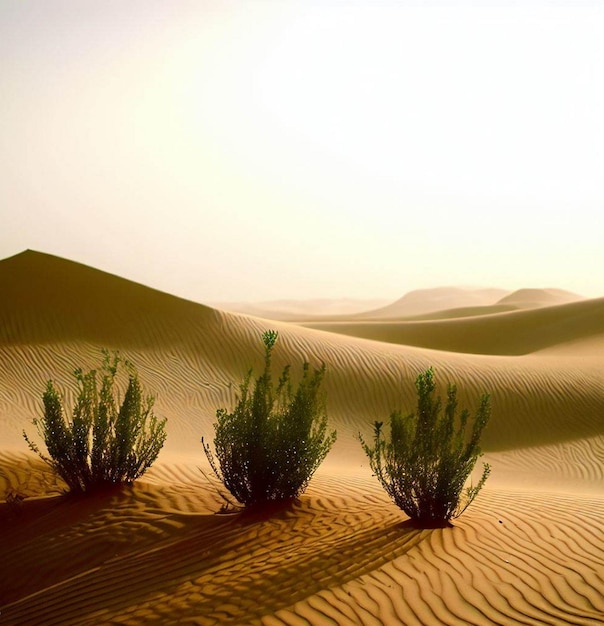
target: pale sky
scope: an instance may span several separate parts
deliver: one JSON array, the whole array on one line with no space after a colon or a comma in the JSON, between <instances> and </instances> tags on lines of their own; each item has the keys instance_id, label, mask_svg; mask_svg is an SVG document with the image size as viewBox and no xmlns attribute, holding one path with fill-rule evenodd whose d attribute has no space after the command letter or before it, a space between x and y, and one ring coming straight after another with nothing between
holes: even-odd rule
<instances>
[{"instance_id":1,"label":"pale sky","mask_svg":"<svg viewBox=\"0 0 604 626\"><path fill-rule=\"evenodd\" d=\"M604 295L604 2L352 1L0 0L0 259L30 248L76 260L199 302L319 297L398 298L411 289L449 285L565 288L591 297Z\"/></svg>"}]
</instances>

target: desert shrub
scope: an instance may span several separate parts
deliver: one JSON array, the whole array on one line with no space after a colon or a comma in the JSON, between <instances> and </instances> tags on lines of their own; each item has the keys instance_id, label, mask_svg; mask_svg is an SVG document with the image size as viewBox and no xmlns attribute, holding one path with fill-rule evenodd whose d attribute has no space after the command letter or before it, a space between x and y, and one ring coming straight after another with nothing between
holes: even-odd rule
<instances>
[{"instance_id":1,"label":"desert shrub","mask_svg":"<svg viewBox=\"0 0 604 626\"><path fill-rule=\"evenodd\" d=\"M275 330L263 333L264 349L264 372L252 382L253 371L250 370L240 386L240 394L232 413L223 408L218 410L216 416L214 445L215 455L202 437L202 444L213 472L237 501L247 507L296 498L304 492L312 476L331 448L336 438L336 432L327 433L326 399L322 389L326 365L311 370L309 363L303 363L302 376L295 391L291 382L289 365L285 367L275 388L272 376L271 356L278 334Z\"/></svg>"},{"instance_id":2,"label":"desert shrub","mask_svg":"<svg viewBox=\"0 0 604 626\"><path fill-rule=\"evenodd\" d=\"M417 377L416 384L418 397L416 414L403 415L399 410L390 415L390 441L385 440L381 422L374 422L374 444L370 445L359 435L363 448L369 459L371 469L393 501L420 527L446 525L450 519L457 517L471 504L483 486L490 472L490 467L485 462L481 478L475 486L464 487L481 453L479 445L480 436L490 417L490 400L488 394L483 394L470 427L470 413L466 408L457 416L457 390L455 385L448 385L446 405L443 412L441 398L434 395L435 390L434 373L432 367Z\"/></svg>"},{"instance_id":3,"label":"desert shrub","mask_svg":"<svg viewBox=\"0 0 604 626\"><path fill-rule=\"evenodd\" d=\"M120 358L116 352L112 355L107 351L103 351L104 357L102 364L100 386L95 369L84 374L80 368L74 371L78 384L78 393L71 419L66 418L62 399L51 379L47 383L43 398L44 413L42 418L32 420L44 442L49 456L44 455L24 430L23 435L31 450L38 454L67 484L71 492L85 492L112 484L129 483L141 476L157 457L166 439L165 418L160 420L153 414L154 397L145 397L135 369L129 362L123 362L128 371L129 382L120 408L116 397L115 384Z\"/></svg>"}]
</instances>

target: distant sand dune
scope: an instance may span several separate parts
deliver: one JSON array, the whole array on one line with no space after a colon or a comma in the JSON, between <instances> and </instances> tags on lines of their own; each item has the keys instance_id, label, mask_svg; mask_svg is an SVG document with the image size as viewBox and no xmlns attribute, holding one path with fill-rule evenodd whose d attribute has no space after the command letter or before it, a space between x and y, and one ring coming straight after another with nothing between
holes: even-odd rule
<instances>
[{"instance_id":1,"label":"distant sand dune","mask_svg":"<svg viewBox=\"0 0 604 626\"><path fill-rule=\"evenodd\" d=\"M604 336L604 298L600 298L555 306L511 312L497 312L493 314L453 319L434 319L426 321L334 322L303 323L305 327L380 341L448 351L480 354L521 355L584 339L601 341Z\"/></svg>"},{"instance_id":2,"label":"distant sand dune","mask_svg":"<svg viewBox=\"0 0 604 626\"><path fill-rule=\"evenodd\" d=\"M429 289L419 289L406 294L398 300L383 307L351 316L357 319L385 320L429 314L439 311L464 307L478 307L494 305L503 297L509 294L503 289L481 288L440 287Z\"/></svg>"},{"instance_id":3,"label":"distant sand dune","mask_svg":"<svg viewBox=\"0 0 604 626\"><path fill-rule=\"evenodd\" d=\"M326 318L353 315L371 309L383 306L389 301L381 299L370 299L366 300L343 298L335 298L331 299L289 300L258 302L220 302L210 305L215 308L225 311L284 321L294 321L313 318L322 319Z\"/></svg>"},{"instance_id":4,"label":"distant sand dune","mask_svg":"<svg viewBox=\"0 0 604 626\"><path fill-rule=\"evenodd\" d=\"M374 325L389 340L378 341L213 310L62 259L31 252L0 262L0 284L6 296L0 302L0 498L11 489L28 496L22 505L0 503L0 622L10 624L292 624L601 624L604 620L604 385L604 300L589 300L537 309L449 321ZM250 365L262 366L261 332L270 327L280 331L274 365L326 362L329 418L340 438L303 497L293 507L262 518L215 514L223 501L198 467L208 470L199 439L211 436L216 407L232 405L237 385ZM63 485L29 452L20 434L40 412L41 395L47 378L74 392L73 367L97 367L102 346L119 350L137 365L143 383L157 394L157 412L168 417L168 439L156 465L131 488L78 502L58 496ZM404 515L390 502L371 473L355 435L400 406L410 410L415 404L414 377L432 364L440 381L458 382L461 404L475 403L482 391L492 394L493 416L484 436L485 458L494 468L485 490L452 529L419 531L406 527ZM439 350L393 343L398 327L435 341Z\"/></svg>"},{"instance_id":5,"label":"distant sand dune","mask_svg":"<svg viewBox=\"0 0 604 626\"><path fill-rule=\"evenodd\" d=\"M534 308L568 303L583 300L582 296L571 292L559 289L521 289L502 297L497 303L499 305L513 305L522 308Z\"/></svg>"}]
</instances>

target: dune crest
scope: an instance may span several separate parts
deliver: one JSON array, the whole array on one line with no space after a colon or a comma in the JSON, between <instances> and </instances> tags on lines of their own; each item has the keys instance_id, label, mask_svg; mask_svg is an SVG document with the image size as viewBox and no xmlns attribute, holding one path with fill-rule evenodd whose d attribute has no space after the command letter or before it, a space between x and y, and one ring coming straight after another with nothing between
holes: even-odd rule
<instances>
[{"instance_id":1,"label":"dune crest","mask_svg":"<svg viewBox=\"0 0 604 626\"><path fill-rule=\"evenodd\" d=\"M501 298L496 304L501 305L513 305L519 308L536 308L546 306L550 306L583 300L583 296L565 290L549 288L551 289L521 289L516 291Z\"/></svg>"}]
</instances>

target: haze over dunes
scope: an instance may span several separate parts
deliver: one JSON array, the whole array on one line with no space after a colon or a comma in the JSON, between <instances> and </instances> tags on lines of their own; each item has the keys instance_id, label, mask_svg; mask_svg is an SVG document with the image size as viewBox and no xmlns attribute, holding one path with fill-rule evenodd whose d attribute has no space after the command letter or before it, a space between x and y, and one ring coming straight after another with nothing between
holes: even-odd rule
<instances>
[{"instance_id":1,"label":"haze over dunes","mask_svg":"<svg viewBox=\"0 0 604 626\"><path fill-rule=\"evenodd\" d=\"M560 289L520 289L501 298L497 304L502 305L512 305L521 308L532 308L556 305L577 301L583 299L580 295Z\"/></svg>"},{"instance_id":2,"label":"haze over dunes","mask_svg":"<svg viewBox=\"0 0 604 626\"><path fill-rule=\"evenodd\" d=\"M401 317L409 317L464 307L475 307L495 305L497 301L508 293L501 289L490 289L446 287L416 290L406 294L396 301L378 309L362 313L356 316L360 319L389 319Z\"/></svg>"},{"instance_id":3,"label":"haze over dunes","mask_svg":"<svg viewBox=\"0 0 604 626\"><path fill-rule=\"evenodd\" d=\"M482 315L524 309L550 306L582 300L583 296L559 289L520 289L510 293L502 289L488 288L440 287L429 289L420 289L409 292L395 302L387 303L376 300L322 299L299 301L286 300L270 302L233 302L215 303L216 307L224 310L286 321L377 321L446 319Z\"/></svg>"},{"instance_id":4,"label":"haze over dunes","mask_svg":"<svg viewBox=\"0 0 604 626\"><path fill-rule=\"evenodd\" d=\"M188 623L211 624L600 624L604 616L604 376L602 300L588 300L530 310L437 322L422 322L441 343L448 334L455 337L455 351L422 348L391 342L395 333L390 322L383 322L385 340L375 341L279 322L218 311L64 259L29 251L0 262L0 283L4 296L0 304L0 496L15 488L28 496L20 507L0 503L0 607L3 621L11 624ZM303 497L291 509L258 518L214 515L222 501L197 467L205 467L199 438L212 435L215 408L232 405L235 386L250 365L261 365L260 333L270 327L280 332L275 365L326 362L329 417L340 438ZM157 412L168 417L168 439L157 463L142 479L122 492L75 502L59 497L61 485L26 448L20 433L40 411L41 392L48 377L72 390L71 369L98 365L100 347L118 349L137 365L143 383L157 394ZM405 516L392 504L371 475L355 434L360 430L369 435L373 419L384 419L393 408L413 407L415 375L432 364L439 379L457 382L463 405L490 390L494 412L482 442L493 472L483 493L452 529L418 531L404 526ZM476 346L489 346L490 354L474 354Z\"/></svg>"},{"instance_id":5,"label":"haze over dunes","mask_svg":"<svg viewBox=\"0 0 604 626\"><path fill-rule=\"evenodd\" d=\"M212 303L215 307L222 310L285 321L298 321L303 319L316 318L323 319L327 317L347 315L364 312L387 304L387 301L382 299L366 300L344 298L336 299L321 298L323 299L299 300L284 300L261 302L220 302Z\"/></svg>"}]
</instances>

